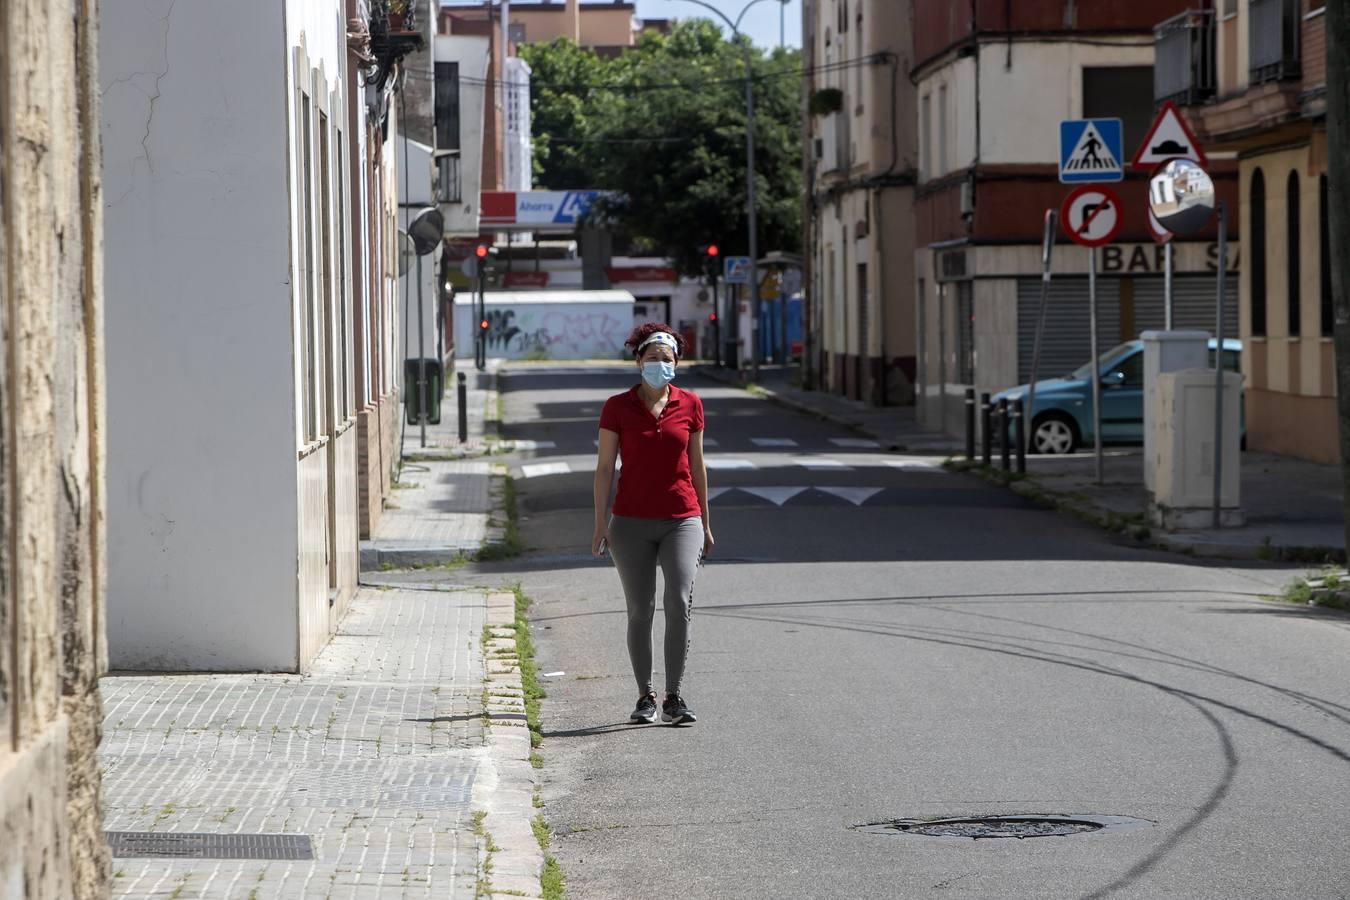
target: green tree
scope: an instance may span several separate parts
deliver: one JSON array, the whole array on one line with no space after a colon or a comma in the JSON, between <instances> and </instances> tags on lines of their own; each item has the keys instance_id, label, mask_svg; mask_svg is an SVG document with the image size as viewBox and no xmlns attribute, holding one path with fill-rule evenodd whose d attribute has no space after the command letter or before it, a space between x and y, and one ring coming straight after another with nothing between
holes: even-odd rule
<instances>
[{"instance_id":1,"label":"green tree","mask_svg":"<svg viewBox=\"0 0 1350 900\"><path fill-rule=\"evenodd\" d=\"M744 44L727 41L711 21L694 20L679 23L669 35L645 35L635 48L608 60L564 40L520 49L532 69L532 108L538 182L548 189L591 187L615 191L624 201L605 210L640 250L670 256L684 272L697 272L702 262L697 248L712 241L728 253L746 252ZM796 50L767 53L751 48L752 71L755 82L756 182L760 249L796 251L800 246L801 185L800 58Z\"/></svg>"}]
</instances>

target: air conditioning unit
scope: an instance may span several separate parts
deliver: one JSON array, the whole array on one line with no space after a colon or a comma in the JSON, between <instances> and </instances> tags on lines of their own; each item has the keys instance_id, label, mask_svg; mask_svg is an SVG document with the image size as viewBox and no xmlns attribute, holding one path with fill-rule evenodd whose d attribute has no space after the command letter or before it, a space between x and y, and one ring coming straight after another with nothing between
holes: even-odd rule
<instances>
[{"instance_id":1,"label":"air conditioning unit","mask_svg":"<svg viewBox=\"0 0 1350 900\"><path fill-rule=\"evenodd\" d=\"M968 217L974 214L974 183L973 179L967 179L960 184L960 214L964 217Z\"/></svg>"}]
</instances>

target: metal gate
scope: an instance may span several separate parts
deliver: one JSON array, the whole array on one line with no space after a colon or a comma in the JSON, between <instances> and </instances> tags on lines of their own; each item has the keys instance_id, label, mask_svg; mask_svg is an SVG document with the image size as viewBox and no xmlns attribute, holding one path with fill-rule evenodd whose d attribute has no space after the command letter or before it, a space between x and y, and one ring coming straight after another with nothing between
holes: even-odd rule
<instances>
[{"instance_id":1,"label":"metal gate","mask_svg":"<svg viewBox=\"0 0 1350 900\"><path fill-rule=\"evenodd\" d=\"M1215 310L1217 279L1214 275L1187 275L1174 277L1174 316L1173 327L1178 330L1202 330L1213 334L1215 326ZM1160 277L1134 278L1134 313L1135 333L1130 337L1138 337L1143 331L1163 329L1165 324L1164 301L1164 279ZM1239 300L1237 275L1229 274L1226 287L1224 332L1225 338L1239 338Z\"/></svg>"},{"instance_id":2,"label":"metal gate","mask_svg":"<svg viewBox=\"0 0 1350 900\"><path fill-rule=\"evenodd\" d=\"M1041 353L1039 378L1049 378L1067 375L1090 359L1090 316L1088 300L1088 278L1084 276L1065 276L1052 280L1049 291ZM1018 317L1018 380L1025 383L1030 376L1038 309L1042 283L1039 278L1019 278L1017 285ZM1118 279L1097 277L1099 351L1104 352L1120 342L1120 284Z\"/></svg>"},{"instance_id":3,"label":"metal gate","mask_svg":"<svg viewBox=\"0 0 1350 900\"><path fill-rule=\"evenodd\" d=\"M1157 275L1098 278L1099 349L1102 353L1123 342L1138 338L1142 332L1164 328L1164 279ZM1086 276L1063 276L1051 281L1041 359L1041 377L1057 377L1073 371L1089 359L1089 317ZM1200 330L1214 334L1216 278L1212 275L1183 275L1174 278L1174 328ZM1041 281L1034 278L1019 278L1018 283L1018 374L1023 383L1029 378ZM1225 314L1225 338L1239 338L1238 278L1235 274L1228 277ZM1122 310L1122 294L1133 297L1128 310ZM1122 291L1122 283L1128 281L1131 287Z\"/></svg>"}]
</instances>

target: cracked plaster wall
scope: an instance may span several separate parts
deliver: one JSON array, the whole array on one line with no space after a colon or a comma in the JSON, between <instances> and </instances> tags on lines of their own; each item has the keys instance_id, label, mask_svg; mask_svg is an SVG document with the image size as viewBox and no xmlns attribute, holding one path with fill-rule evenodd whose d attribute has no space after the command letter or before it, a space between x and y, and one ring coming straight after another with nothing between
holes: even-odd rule
<instances>
[{"instance_id":1,"label":"cracked plaster wall","mask_svg":"<svg viewBox=\"0 0 1350 900\"><path fill-rule=\"evenodd\" d=\"M207 4L183 0L123 0L100 27L100 80L107 232L106 249L109 558L108 639L113 667L167 670L293 670L297 665L297 441L292 288L291 117L288 108L289 47L285 36L291 5L262 0ZM338 5L330 2L332 32L337 35Z\"/></svg>"}]
</instances>

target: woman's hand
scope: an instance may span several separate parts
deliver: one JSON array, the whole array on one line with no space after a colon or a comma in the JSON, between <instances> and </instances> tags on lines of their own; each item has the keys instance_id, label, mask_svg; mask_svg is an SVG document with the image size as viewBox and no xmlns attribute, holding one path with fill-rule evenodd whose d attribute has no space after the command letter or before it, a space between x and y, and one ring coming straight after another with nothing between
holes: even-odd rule
<instances>
[{"instance_id":1,"label":"woman's hand","mask_svg":"<svg viewBox=\"0 0 1350 900\"><path fill-rule=\"evenodd\" d=\"M715 544L715 541L710 527L705 527L704 531L703 558L710 556Z\"/></svg>"},{"instance_id":2,"label":"woman's hand","mask_svg":"<svg viewBox=\"0 0 1350 900\"><path fill-rule=\"evenodd\" d=\"M591 550L594 557L599 557L603 556L608 547L608 536L607 529L603 526L597 526L593 535Z\"/></svg>"}]
</instances>

